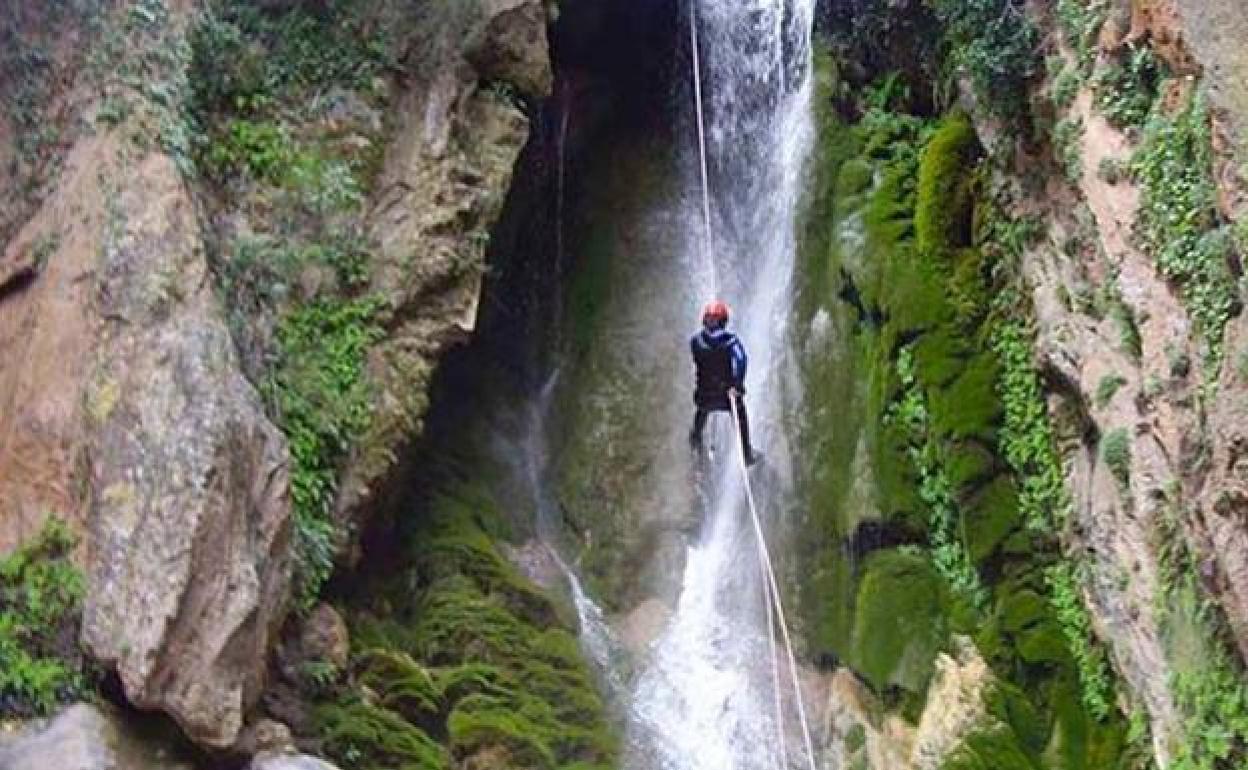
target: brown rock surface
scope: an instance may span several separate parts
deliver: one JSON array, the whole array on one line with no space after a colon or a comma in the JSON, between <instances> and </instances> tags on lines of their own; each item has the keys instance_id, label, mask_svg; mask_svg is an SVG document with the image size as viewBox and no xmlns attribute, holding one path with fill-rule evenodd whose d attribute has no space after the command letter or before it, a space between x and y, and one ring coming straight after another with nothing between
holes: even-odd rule
<instances>
[{"instance_id":1,"label":"brown rock surface","mask_svg":"<svg viewBox=\"0 0 1248 770\"><path fill-rule=\"evenodd\" d=\"M10 276L0 302L0 548L8 548L35 532L47 514L62 515L84 533L83 554L87 576L82 643L104 666L116 668L128 699L141 708L168 712L189 736L206 745L223 748L233 743L247 710L259 696L270 638L283 617L290 576L285 440L265 416L257 393L242 375L208 270L194 199L175 162L149 135L163 105L144 101L129 124L77 137L60 172L40 182L50 190L0 256L0 273ZM176 46L194 9L177 3L167 16L132 34L133 46ZM165 57L165 69L151 74L176 88L185 59ZM83 114L92 114L98 97L85 73L78 88Z\"/></svg>"},{"instance_id":2,"label":"brown rock surface","mask_svg":"<svg viewBox=\"0 0 1248 770\"><path fill-rule=\"evenodd\" d=\"M359 526L366 512L385 507L403 473L398 457L419 430L427 405L427 388L440 355L451 344L464 340L475 325L489 233L500 212L518 159L529 136L529 120L501 89L482 88L483 80L498 80L531 97L548 94L552 75L546 40L544 5L536 0L483 0L443 23L432 37L412 43L423 48L410 82L402 83L394 118L396 127L366 225L381 247L373 265L372 287L385 298L395 318L369 360L369 377L378 387L372 424L346 464L337 505L337 521L347 532Z\"/></svg>"},{"instance_id":3,"label":"brown rock surface","mask_svg":"<svg viewBox=\"0 0 1248 770\"><path fill-rule=\"evenodd\" d=\"M284 615L289 582L289 508L286 446L279 432L265 417L258 395L242 375L210 281L192 200L171 158L154 152L113 176L121 186L108 199L114 210L97 272L96 307L102 323L88 396L91 436L89 444L90 525L89 590L84 609L83 642L96 658L117 668L129 699L140 708L166 710L198 743L227 748L237 737L245 712L259 697L267 648Z\"/></svg>"}]
</instances>

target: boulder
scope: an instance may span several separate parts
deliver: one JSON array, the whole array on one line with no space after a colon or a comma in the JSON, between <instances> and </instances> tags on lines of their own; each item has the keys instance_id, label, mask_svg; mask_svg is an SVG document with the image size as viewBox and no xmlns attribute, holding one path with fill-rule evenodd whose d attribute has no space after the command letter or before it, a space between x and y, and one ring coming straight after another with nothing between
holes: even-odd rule
<instances>
[{"instance_id":1,"label":"boulder","mask_svg":"<svg viewBox=\"0 0 1248 770\"><path fill-rule=\"evenodd\" d=\"M481 22L466 39L465 56L483 79L503 81L510 84L527 97L538 99L550 95L553 79L549 56L546 31L547 15L541 0L482 0L480 4Z\"/></svg>"},{"instance_id":2,"label":"boulder","mask_svg":"<svg viewBox=\"0 0 1248 770\"><path fill-rule=\"evenodd\" d=\"M14 735L0 738L0 770L197 770L185 747L172 736L162 739L150 730L143 730L140 738L137 728L128 716L111 707L79 704L68 708L52 719L32 723Z\"/></svg>"},{"instance_id":3,"label":"boulder","mask_svg":"<svg viewBox=\"0 0 1248 770\"><path fill-rule=\"evenodd\" d=\"M228 748L237 739L245 714L260 696L268 647L285 614L290 576L290 513L287 447L279 431L267 420L258 394L243 375L215 294L192 201L172 159L155 151L128 168L111 171L123 182L110 201L114 221L97 270L97 307L100 323L87 398L89 417L86 470L90 488L88 590L84 605L82 640L93 657L118 671L127 699L138 708L168 712L193 740L210 748Z\"/></svg>"},{"instance_id":4,"label":"boulder","mask_svg":"<svg viewBox=\"0 0 1248 770\"><path fill-rule=\"evenodd\" d=\"M336 766L317 758L306 755L291 755L269 754L255 757L247 770L339 770Z\"/></svg>"}]
</instances>

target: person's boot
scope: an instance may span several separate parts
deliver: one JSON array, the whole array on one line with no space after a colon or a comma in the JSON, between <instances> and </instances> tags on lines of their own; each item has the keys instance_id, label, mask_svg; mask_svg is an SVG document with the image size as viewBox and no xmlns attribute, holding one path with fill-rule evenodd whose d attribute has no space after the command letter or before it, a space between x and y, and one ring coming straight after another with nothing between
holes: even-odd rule
<instances>
[{"instance_id":1,"label":"person's boot","mask_svg":"<svg viewBox=\"0 0 1248 770\"><path fill-rule=\"evenodd\" d=\"M752 467L758 463L764 458L761 452L752 448L747 448L745 455L745 463L747 467Z\"/></svg>"},{"instance_id":2,"label":"person's boot","mask_svg":"<svg viewBox=\"0 0 1248 770\"><path fill-rule=\"evenodd\" d=\"M697 454L701 454L703 450L703 443L702 436L694 431L690 431L688 438L689 444L691 451Z\"/></svg>"}]
</instances>

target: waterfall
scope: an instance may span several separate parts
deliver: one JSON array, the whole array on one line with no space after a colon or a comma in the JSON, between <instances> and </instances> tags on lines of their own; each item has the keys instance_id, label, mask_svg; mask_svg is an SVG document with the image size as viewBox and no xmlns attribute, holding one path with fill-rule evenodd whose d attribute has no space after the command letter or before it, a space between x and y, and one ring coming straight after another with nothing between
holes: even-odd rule
<instances>
[{"instance_id":1,"label":"waterfall","mask_svg":"<svg viewBox=\"0 0 1248 770\"><path fill-rule=\"evenodd\" d=\"M695 294L724 297L734 308L734 324L752 356L747 388L756 441L768 458L760 504L772 514L781 509L790 482L788 441L781 425L786 350L802 171L812 140L810 39L813 0L700 0L698 14L714 244L709 252L701 247L699 225L690 225L685 259ZM764 598L764 584L736 465L719 461L706 483L706 515L701 533L689 549L679 601L668 626L654 644L633 687L627 767L675 770L780 767L777 729L790 731L788 761L791 767L806 766L789 712L777 727ZM689 176L689 208L700 205L700 173ZM718 445L731 449L724 419L720 418Z\"/></svg>"}]
</instances>

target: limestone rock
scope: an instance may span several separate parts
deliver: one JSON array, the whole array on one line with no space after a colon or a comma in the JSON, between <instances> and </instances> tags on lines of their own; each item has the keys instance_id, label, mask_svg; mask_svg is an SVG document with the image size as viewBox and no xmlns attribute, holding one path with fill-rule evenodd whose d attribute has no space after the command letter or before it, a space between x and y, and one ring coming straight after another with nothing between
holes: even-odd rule
<instances>
[{"instance_id":1,"label":"limestone rock","mask_svg":"<svg viewBox=\"0 0 1248 770\"><path fill-rule=\"evenodd\" d=\"M815 702L822 704L817 723L821 740L817 749L821 756L820 766L868 768L872 770L909 770L911 748L914 742L914 729L902 719L891 716L881 717L884 708L867 686L848 669L840 669L827 677L821 688L821 696Z\"/></svg>"},{"instance_id":2,"label":"limestone rock","mask_svg":"<svg viewBox=\"0 0 1248 770\"><path fill-rule=\"evenodd\" d=\"M321 660L337 669L341 669L346 666L350 650L348 629L345 620L333 607L327 604L322 604L317 607L303 623L300 636L300 645L305 657L311 660Z\"/></svg>"},{"instance_id":3,"label":"limestone rock","mask_svg":"<svg viewBox=\"0 0 1248 770\"><path fill-rule=\"evenodd\" d=\"M89 393L94 393L86 476L93 492L90 504L89 590L84 606L83 643L98 660L117 669L128 699L140 708L169 712L191 738L206 746L226 748L236 740L246 711L259 697L268 645L284 614L290 574L287 453L283 437L266 418L257 393L243 376L213 291L192 201L171 158L154 152L130 168L113 170L122 185L110 198L114 219L97 272L96 302L100 323Z\"/></svg>"},{"instance_id":4,"label":"limestone rock","mask_svg":"<svg viewBox=\"0 0 1248 770\"><path fill-rule=\"evenodd\" d=\"M249 770L339 770L336 766L317 758L305 755L264 754L255 757L249 766Z\"/></svg>"},{"instance_id":5,"label":"limestone rock","mask_svg":"<svg viewBox=\"0 0 1248 770\"><path fill-rule=\"evenodd\" d=\"M541 0L481 0L482 23L466 40L465 55L482 77L504 81L513 85L524 95L533 98L541 98L550 94L553 80L547 49L545 8Z\"/></svg>"},{"instance_id":6,"label":"limestone rock","mask_svg":"<svg viewBox=\"0 0 1248 770\"><path fill-rule=\"evenodd\" d=\"M385 299L396 320L368 359L368 375L377 388L371 426L352 452L342 476L335 515L341 531L355 532L367 515L386 508L405 476L399 460L407 443L419 433L427 406L427 390L440 355L450 346L463 341L475 327L489 233L499 215L518 160L529 137L530 121L513 101L497 89L481 88L482 81L498 79L538 98L549 91L551 74L542 3L536 0L482 0L467 15L436 30L433 40L419 43L423 49L448 52L441 56L413 56L419 87L400 90L392 119L396 127L378 183L366 228L380 246L372 265L371 288Z\"/></svg>"},{"instance_id":7,"label":"limestone rock","mask_svg":"<svg viewBox=\"0 0 1248 770\"><path fill-rule=\"evenodd\" d=\"M175 739L154 738L151 730L139 735L127 716L110 707L79 704L68 708L53 719L33 723L14 736L0 737L0 770L196 770L196 766Z\"/></svg>"},{"instance_id":8,"label":"limestone rock","mask_svg":"<svg viewBox=\"0 0 1248 770\"><path fill-rule=\"evenodd\" d=\"M954 640L956 658L942 652L936 659L936 674L931 685L915 739L911 760L913 770L937 770L953 750L978 727L982 725L986 717L984 694L993 679L991 671L970 640L959 637Z\"/></svg>"},{"instance_id":9,"label":"limestone rock","mask_svg":"<svg viewBox=\"0 0 1248 770\"><path fill-rule=\"evenodd\" d=\"M294 753L295 749L292 732L289 727L282 723L268 718L262 718L246 726L232 752L242 756L257 756L263 754L275 754Z\"/></svg>"}]
</instances>

